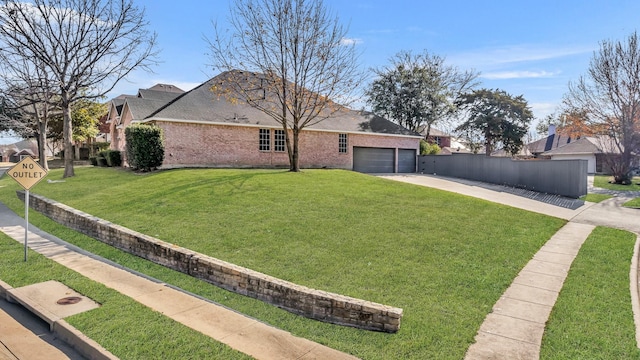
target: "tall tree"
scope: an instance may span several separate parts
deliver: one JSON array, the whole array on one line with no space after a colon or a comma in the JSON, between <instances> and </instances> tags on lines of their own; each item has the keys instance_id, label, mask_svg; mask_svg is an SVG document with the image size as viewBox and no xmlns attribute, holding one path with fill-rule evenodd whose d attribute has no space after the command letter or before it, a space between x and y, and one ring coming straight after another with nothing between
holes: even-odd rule
<instances>
[{"instance_id":1,"label":"tall tree","mask_svg":"<svg viewBox=\"0 0 640 360\"><path fill-rule=\"evenodd\" d=\"M486 156L490 156L492 152L499 148L503 149L512 155L518 154L523 145L523 138L527 133L529 125L533 118L532 112L522 95L515 97L499 89L493 90L481 89L462 95L457 104L469 112L467 120L457 127L456 131L471 139L483 138Z\"/></svg>"},{"instance_id":2,"label":"tall tree","mask_svg":"<svg viewBox=\"0 0 640 360\"><path fill-rule=\"evenodd\" d=\"M33 0L26 2L15 0L0 0L0 51L3 62L33 60L35 64L44 64L46 72L54 82L63 114L65 166L64 177L74 176L73 159L71 105L82 98L93 99L99 98L113 89L116 84L133 70L139 68L147 69L154 63L156 35L148 31L143 10L138 9L131 0Z\"/></svg>"},{"instance_id":3,"label":"tall tree","mask_svg":"<svg viewBox=\"0 0 640 360\"><path fill-rule=\"evenodd\" d=\"M359 70L355 42L346 39L347 29L340 25L338 18L330 15L322 0L236 0L232 7L230 19L232 29L228 36L224 36L215 26L215 38L208 40L214 68L229 72L224 86L211 89L216 93L234 101L242 101L272 117L281 125L284 132L291 171L299 171L299 137L302 130L326 119L342 109L333 101L340 101L342 105L348 105L356 100L353 96L363 77ZM258 73L248 77L237 69Z\"/></svg>"},{"instance_id":4,"label":"tall tree","mask_svg":"<svg viewBox=\"0 0 640 360\"><path fill-rule=\"evenodd\" d=\"M600 129L601 134L608 137L620 156L614 158L618 163L613 166L613 175L616 183L629 183L631 176L631 169L633 154L640 152L640 45L636 31L623 42L617 41L601 41L599 50L593 54L587 74L579 78L577 82L569 84L569 91L564 99L564 103L570 110L584 113L587 121Z\"/></svg>"},{"instance_id":5,"label":"tall tree","mask_svg":"<svg viewBox=\"0 0 640 360\"><path fill-rule=\"evenodd\" d=\"M376 78L366 92L367 102L371 105L374 112L414 131L420 131L424 128L428 139L432 125L454 114L457 110L456 101L461 95L472 90L477 84L478 73L474 71L461 71L456 67L445 64L445 58L425 52L414 56L411 52L402 51L391 59L391 66L375 69Z\"/></svg>"}]
</instances>

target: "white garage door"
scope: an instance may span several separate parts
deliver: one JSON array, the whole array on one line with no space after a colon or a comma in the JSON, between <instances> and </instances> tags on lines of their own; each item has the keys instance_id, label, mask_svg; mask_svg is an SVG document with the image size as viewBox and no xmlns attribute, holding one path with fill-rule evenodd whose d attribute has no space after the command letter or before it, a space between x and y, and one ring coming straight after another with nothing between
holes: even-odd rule
<instances>
[{"instance_id":1,"label":"white garage door","mask_svg":"<svg viewBox=\"0 0 640 360\"><path fill-rule=\"evenodd\" d=\"M554 155L550 158L553 160L587 160L588 162L587 169L587 173L592 174L596 172L596 159L595 155L590 155L586 154L584 155Z\"/></svg>"}]
</instances>

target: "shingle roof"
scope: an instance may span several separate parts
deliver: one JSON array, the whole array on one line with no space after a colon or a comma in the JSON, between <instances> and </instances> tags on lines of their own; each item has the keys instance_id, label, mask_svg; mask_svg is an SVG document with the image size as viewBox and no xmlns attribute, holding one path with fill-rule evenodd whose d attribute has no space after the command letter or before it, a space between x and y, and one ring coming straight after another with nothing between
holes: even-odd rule
<instances>
[{"instance_id":1,"label":"shingle roof","mask_svg":"<svg viewBox=\"0 0 640 360\"><path fill-rule=\"evenodd\" d=\"M144 89L140 89L138 93L138 97L140 98L152 100L157 100L162 101L166 103L174 99L185 91L176 92L178 91L168 91L158 90Z\"/></svg>"},{"instance_id":2,"label":"shingle roof","mask_svg":"<svg viewBox=\"0 0 640 360\"><path fill-rule=\"evenodd\" d=\"M570 137L554 134L544 138L528 144L524 147L532 154L538 154L555 149L559 147L562 147L576 140Z\"/></svg>"},{"instance_id":3,"label":"shingle roof","mask_svg":"<svg viewBox=\"0 0 640 360\"><path fill-rule=\"evenodd\" d=\"M165 92L184 93L185 91L171 84L157 84L146 90L152 90Z\"/></svg>"},{"instance_id":4,"label":"shingle roof","mask_svg":"<svg viewBox=\"0 0 640 360\"><path fill-rule=\"evenodd\" d=\"M599 154L603 153L603 149L606 149L605 153L619 153L619 150L612 144L611 139L607 136L602 136L598 137L583 137L568 144L543 153L541 154L546 156L557 155L584 154Z\"/></svg>"},{"instance_id":5,"label":"shingle roof","mask_svg":"<svg viewBox=\"0 0 640 360\"><path fill-rule=\"evenodd\" d=\"M229 73L223 73L213 78L193 89L181 95L148 115L145 120L150 121L156 120L184 122L197 122L247 125L271 127L280 127L281 125L269 115L241 101L232 102L223 96L219 96L210 89L215 85L220 86ZM349 132L360 132L415 136L421 135L406 129L381 117L369 113L352 110L340 106L339 109L329 117L308 127L310 129Z\"/></svg>"},{"instance_id":6,"label":"shingle roof","mask_svg":"<svg viewBox=\"0 0 640 360\"><path fill-rule=\"evenodd\" d=\"M147 99L135 97L126 99L126 105L129 109L132 115L132 121L139 121L143 120L151 114L161 107L166 104L166 101L161 100Z\"/></svg>"}]
</instances>

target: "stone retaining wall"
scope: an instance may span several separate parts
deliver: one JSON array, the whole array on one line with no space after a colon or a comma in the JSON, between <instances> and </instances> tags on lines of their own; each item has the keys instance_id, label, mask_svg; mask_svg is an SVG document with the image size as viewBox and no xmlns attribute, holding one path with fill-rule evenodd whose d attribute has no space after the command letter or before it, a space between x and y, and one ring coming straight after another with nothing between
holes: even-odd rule
<instances>
[{"instance_id":1,"label":"stone retaining wall","mask_svg":"<svg viewBox=\"0 0 640 360\"><path fill-rule=\"evenodd\" d=\"M233 292L259 299L299 315L326 322L369 330L394 333L398 331L403 311L402 309L331 293L312 289L279 279L177 246L131 230L85 213L38 195L30 194L30 207L61 224L127 252L211 283ZM18 191L18 197L24 201L24 191Z\"/></svg>"}]
</instances>

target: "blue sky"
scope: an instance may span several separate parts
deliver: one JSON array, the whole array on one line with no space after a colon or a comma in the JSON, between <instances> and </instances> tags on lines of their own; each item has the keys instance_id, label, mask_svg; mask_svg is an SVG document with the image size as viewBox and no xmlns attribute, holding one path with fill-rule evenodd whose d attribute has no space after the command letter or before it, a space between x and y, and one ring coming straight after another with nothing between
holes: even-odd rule
<instances>
[{"instance_id":1,"label":"blue sky","mask_svg":"<svg viewBox=\"0 0 640 360\"><path fill-rule=\"evenodd\" d=\"M502 89L513 95L524 95L538 120L554 111L567 90L567 84L587 72L590 59L602 40L625 40L640 24L640 1L632 0L598 1L594 0L482 1L469 1L455 0L441 1L325 0L325 4L349 27L348 37L357 42L363 70L387 65L391 57L401 50L409 50L417 54L425 50L446 58L448 64L481 72L481 87ZM138 88L146 88L158 83L170 83L187 90L217 74L208 66L207 46L202 37L213 34L212 21L217 21L221 28L225 28L230 6L229 0L183 0L179 2L163 0L138 0L135 4L145 8L150 28L158 34L161 64L153 69L155 73L135 72L109 95L134 94Z\"/></svg>"}]
</instances>

